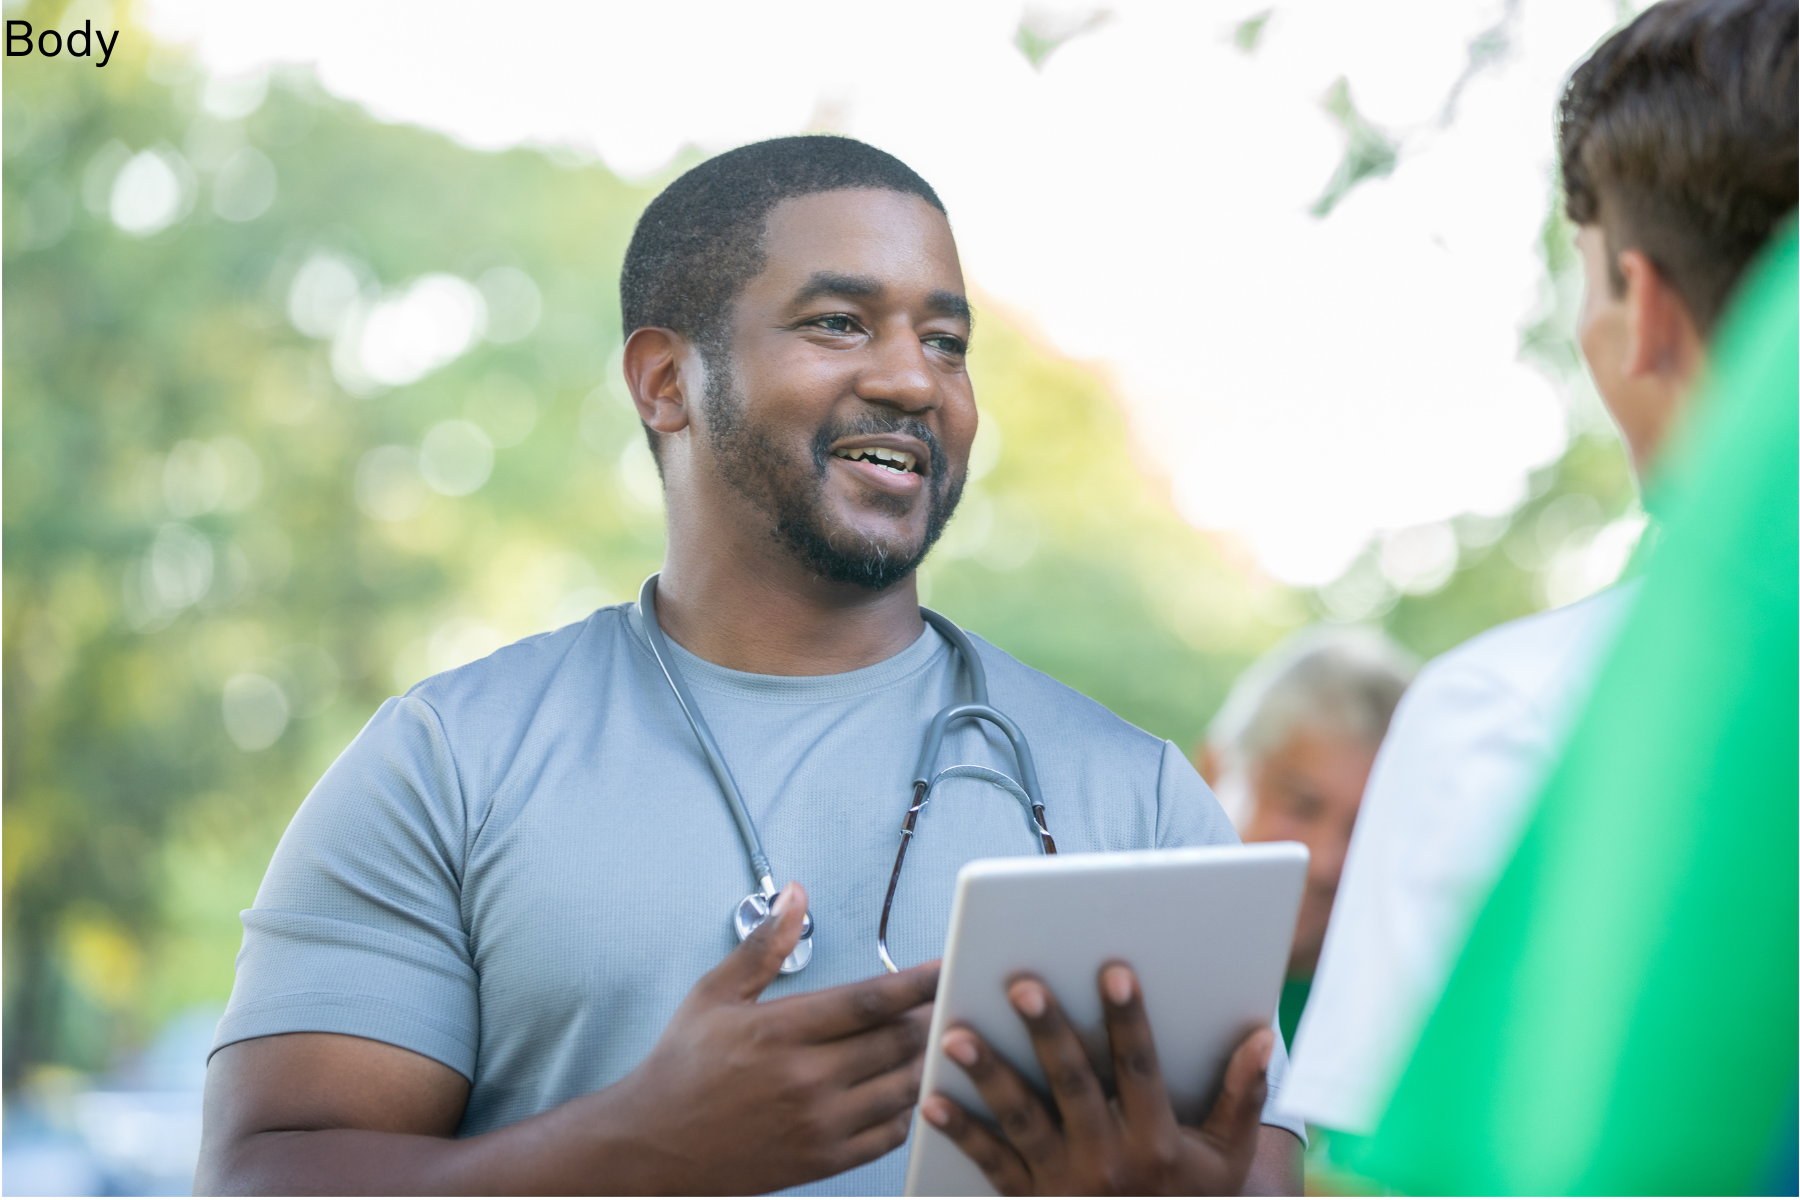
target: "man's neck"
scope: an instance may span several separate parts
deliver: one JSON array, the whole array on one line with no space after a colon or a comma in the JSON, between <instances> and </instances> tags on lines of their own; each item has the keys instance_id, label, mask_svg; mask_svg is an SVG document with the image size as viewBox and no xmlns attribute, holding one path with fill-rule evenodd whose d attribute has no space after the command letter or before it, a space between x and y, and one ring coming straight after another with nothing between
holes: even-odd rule
<instances>
[{"instance_id":1,"label":"man's neck","mask_svg":"<svg viewBox=\"0 0 1800 1200\"><path fill-rule=\"evenodd\" d=\"M1670 440L1687 420L1705 362L1702 351L1691 359L1682 373L1668 383L1665 403L1659 407L1658 419L1635 439L1625 439L1636 488L1641 500L1647 483L1653 481Z\"/></svg>"},{"instance_id":2,"label":"man's neck","mask_svg":"<svg viewBox=\"0 0 1800 1200\"><path fill-rule=\"evenodd\" d=\"M882 594L821 579L799 564L770 556L764 546L760 555L682 554L673 539L656 592L657 617L666 635L696 656L720 666L750 673L789 676L833 675L874 665L908 648L924 631L913 575Z\"/></svg>"}]
</instances>

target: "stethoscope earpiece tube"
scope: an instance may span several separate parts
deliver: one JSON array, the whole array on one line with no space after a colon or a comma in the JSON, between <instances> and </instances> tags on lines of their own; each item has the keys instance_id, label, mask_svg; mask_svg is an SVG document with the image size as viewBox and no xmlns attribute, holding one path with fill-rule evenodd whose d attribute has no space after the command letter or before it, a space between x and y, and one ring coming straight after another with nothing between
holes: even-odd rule
<instances>
[{"instance_id":1,"label":"stethoscope earpiece tube","mask_svg":"<svg viewBox=\"0 0 1800 1200\"><path fill-rule=\"evenodd\" d=\"M951 620L932 610L921 606L920 613L956 650L970 680L971 702L980 705L987 705L989 700L985 670L977 651L966 633Z\"/></svg>"},{"instance_id":2,"label":"stethoscope earpiece tube","mask_svg":"<svg viewBox=\"0 0 1800 1200\"><path fill-rule=\"evenodd\" d=\"M650 648L690 724L726 801L750 860L753 875L760 891L744 898L733 911L732 924L740 941L745 939L769 916L776 893L772 870L736 782L696 702L686 688L655 615L655 592L660 573L651 575L641 587L638 600L642 624ZM800 942L779 968L782 974L801 971L811 959L816 926L809 910L805 917Z\"/></svg>"},{"instance_id":3,"label":"stethoscope earpiece tube","mask_svg":"<svg viewBox=\"0 0 1800 1200\"><path fill-rule=\"evenodd\" d=\"M1009 717L985 703L972 703L950 707L940 711L930 724L914 776L915 789L928 788L945 732L950 724L965 719L984 720L998 727L1012 746L1020 768L1020 783L1028 797L1039 835L1046 853L1056 854L1054 844L1044 823L1044 803L1032 753L1025 735Z\"/></svg>"},{"instance_id":4,"label":"stethoscope earpiece tube","mask_svg":"<svg viewBox=\"0 0 1800 1200\"><path fill-rule=\"evenodd\" d=\"M653 652L696 736L725 797L750 858L756 880L763 887L766 898L772 900L775 893L770 865L736 783L698 707L671 661L671 655L655 612L655 590L660 574L652 574L642 585L638 599L644 630Z\"/></svg>"},{"instance_id":5,"label":"stethoscope earpiece tube","mask_svg":"<svg viewBox=\"0 0 1800 1200\"><path fill-rule=\"evenodd\" d=\"M984 666L976 649L966 633L952 621L933 610L921 607L921 616L955 647L970 679L972 704L943 709L930 726L915 773L915 788L928 788L943 736L949 724L961 719L984 719L996 724L1009 740L1019 761L1022 785L1027 793L1039 836L1046 853L1056 854L1055 844L1046 827L1043 796L1028 742L1014 722L990 706ZM916 797L914 815L921 800Z\"/></svg>"}]
</instances>

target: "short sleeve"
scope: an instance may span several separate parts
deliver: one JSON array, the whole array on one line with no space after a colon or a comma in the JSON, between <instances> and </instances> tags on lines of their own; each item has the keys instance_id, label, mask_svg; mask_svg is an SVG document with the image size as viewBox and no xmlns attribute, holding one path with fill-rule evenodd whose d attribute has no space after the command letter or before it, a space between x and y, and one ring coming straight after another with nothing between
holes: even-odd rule
<instances>
[{"instance_id":1,"label":"short sleeve","mask_svg":"<svg viewBox=\"0 0 1800 1200\"><path fill-rule=\"evenodd\" d=\"M1510 855L1535 783L1554 747L1554 734L1534 707L1496 675L1473 664L1448 661L1426 668L1402 700L1367 785L1305 1013L1296 1034L1287 1105L1299 1116L1336 1131L1359 1135L1371 1132L1463 942L1471 916Z\"/></svg>"},{"instance_id":2,"label":"short sleeve","mask_svg":"<svg viewBox=\"0 0 1800 1200\"><path fill-rule=\"evenodd\" d=\"M1195 768L1172 742L1165 741L1158 792L1157 848L1238 844L1239 837L1207 784ZM1263 1123L1286 1129L1306 1143L1305 1122L1285 1114L1278 1101L1287 1067L1287 1056L1277 1019L1271 1023L1276 1033L1267 1072L1268 1094L1263 1113Z\"/></svg>"},{"instance_id":3,"label":"short sleeve","mask_svg":"<svg viewBox=\"0 0 1800 1200\"><path fill-rule=\"evenodd\" d=\"M1173 743L1165 740L1163 744L1157 794L1156 847L1166 848L1239 843L1238 835L1210 788L1192 764Z\"/></svg>"},{"instance_id":4,"label":"short sleeve","mask_svg":"<svg viewBox=\"0 0 1800 1200\"><path fill-rule=\"evenodd\" d=\"M237 1041L290 1032L337 1032L382 1041L428 1056L473 1079L478 1041L478 990L459 902L467 820L462 789L441 721L427 701L410 696L386 702L303 802L281 840L252 908L242 913L244 932L233 991L215 1037L214 1050Z\"/></svg>"}]
</instances>

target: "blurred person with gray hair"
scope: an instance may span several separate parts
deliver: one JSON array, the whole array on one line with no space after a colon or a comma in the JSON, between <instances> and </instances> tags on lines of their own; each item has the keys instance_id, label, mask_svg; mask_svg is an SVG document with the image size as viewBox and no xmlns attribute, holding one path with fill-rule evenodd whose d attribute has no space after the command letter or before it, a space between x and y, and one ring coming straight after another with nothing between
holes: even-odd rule
<instances>
[{"instance_id":1,"label":"blurred person with gray hair","mask_svg":"<svg viewBox=\"0 0 1800 1200\"><path fill-rule=\"evenodd\" d=\"M1208 730L1196 761L1245 842L1299 841L1310 849L1307 884L1296 926L1280 1008L1281 1031L1290 1044L1307 999L1366 782L1394 710L1417 669L1417 660L1378 631L1357 627L1312 626L1286 638L1241 675Z\"/></svg>"}]
</instances>

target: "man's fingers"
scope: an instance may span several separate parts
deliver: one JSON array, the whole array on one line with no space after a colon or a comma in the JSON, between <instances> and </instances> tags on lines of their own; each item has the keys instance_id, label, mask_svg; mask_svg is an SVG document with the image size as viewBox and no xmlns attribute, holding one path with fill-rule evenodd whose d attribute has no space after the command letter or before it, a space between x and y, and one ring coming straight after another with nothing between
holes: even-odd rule
<instances>
[{"instance_id":1,"label":"man's fingers","mask_svg":"<svg viewBox=\"0 0 1800 1200\"><path fill-rule=\"evenodd\" d=\"M1115 1131L1114 1120L1099 1079L1085 1049L1050 990L1040 979L1028 977L1015 980L1008 988L1008 998L1026 1026L1057 1105L1065 1132L1071 1141L1101 1144L1109 1141Z\"/></svg>"},{"instance_id":2,"label":"man's fingers","mask_svg":"<svg viewBox=\"0 0 1800 1200\"><path fill-rule=\"evenodd\" d=\"M922 1069L923 1051L927 1043L932 1006L926 1005L905 1013L884 1025L826 1045L823 1049L839 1052L840 1057L832 1072L834 1079L847 1087L910 1063Z\"/></svg>"},{"instance_id":3,"label":"man's fingers","mask_svg":"<svg viewBox=\"0 0 1800 1200\"><path fill-rule=\"evenodd\" d=\"M1111 963L1102 968L1099 983L1113 1060L1119 1103L1128 1124L1148 1130L1160 1127L1172 1129L1175 1123L1157 1057L1152 1030L1145 1010L1140 983L1132 970L1122 963Z\"/></svg>"},{"instance_id":4,"label":"man's fingers","mask_svg":"<svg viewBox=\"0 0 1800 1200\"><path fill-rule=\"evenodd\" d=\"M963 1069L993 1113L1003 1135L1020 1157L1034 1169L1053 1169L1063 1156L1065 1141L1047 1111L1022 1077L1000 1058L972 1030L959 1025L944 1036L943 1047L947 1056Z\"/></svg>"},{"instance_id":5,"label":"man's fingers","mask_svg":"<svg viewBox=\"0 0 1800 1200\"><path fill-rule=\"evenodd\" d=\"M776 896L769 916L733 951L697 983L694 992L716 1002L754 1002L778 976L781 964L798 943L808 902L804 888L798 882L789 882Z\"/></svg>"},{"instance_id":6,"label":"man's fingers","mask_svg":"<svg viewBox=\"0 0 1800 1200\"><path fill-rule=\"evenodd\" d=\"M920 1104L921 1116L951 1140L980 1168L997 1191L1004 1195L1025 1195L1032 1191L1031 1175L1024 1162L1012 1148L972 1118L957 1104L940 1094L933 1094Z\"/></svg>"},{"instance_id":7,"label":"man's fingers","mask_svg":"<svg viewBox=\"0 0 1800 1200\"><path fill-rule=\"evenodd\" d=\"M940 964L934 961L896 973L879 975L859 982L770 1002L796 1039L818 1042L833 1041L884 1025L907 1012L934 1000Z\"/></svg>"},{"instance_id":8,"label":"man's fingers","mask_svg":"<svg viewBox=\"0 0 1800 1200\"><path fill-rule=\"evenodd\" d=\"M923 1061L908 1063L866 1080L840 1093L832 1102L832 1107L842 1122L841 1127L848 1133L855 1133L886 1122L898 1114L909 1114L918 1099Z\"/></svg>"},{"instance_id":9,"label":"man's fingers","mask_svg":"<svg viewBox=\"0 0 1800 1200\"><path fill-rule=\"evenodd\" d=\"M1261 1122L1261 1114L1267 1091L1266 1070L1273 1047L1273 1031L1265 1027L1253 1033L1242 1042L1228 1063L1221 1092L1199 1131L1230 1159L1241 1157L1246 1164L1254 1151Z\"/></svg>"},{"instance_id":10,"label":"man's fingers","mask_svg":"<svg viewBox=\"0 0 1800 1200\"><path fill-rule=\"evenodd\" d=\"M880 1123L865 1129L840 1143L836 1171L846 1170L881 1157L904 1144L910 1131L912 1116L910 1108Z\"/></svg>"}]
</instances>

